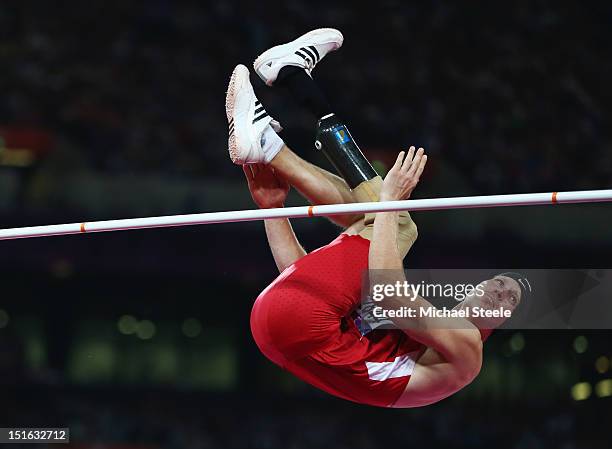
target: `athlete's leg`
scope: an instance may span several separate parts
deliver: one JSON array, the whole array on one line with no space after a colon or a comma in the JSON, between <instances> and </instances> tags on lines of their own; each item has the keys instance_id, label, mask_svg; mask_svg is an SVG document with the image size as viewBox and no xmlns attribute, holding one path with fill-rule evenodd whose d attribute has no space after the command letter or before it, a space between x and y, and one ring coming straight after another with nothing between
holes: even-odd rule
<instances>
[{"instance_id":1,"label":"athlete's leg","mask_svg":"<svg viewBox=\"0 0 612 449\"><path fill-rule=\"evenodd\" d=\"M333 204L359 202L378 202L382 179L378 176L359 184L355 189L351 190L343 179L301 158L285 145L270 163L272 167L309 201L312 205L325 204ZM333 222L341 226L349 228L347 231L352 234L358 234L369 240L372 238L374 214L365 215L348 215L329 217ZM398 241L398 247L403 258L417 239L418 234L416 225L412 220L409 213L400 211Z\"/></svg>"},{"instance_id":2,"label":"athlete's leg","mask_svg":"<svg viewBox=\"0 0 612 449\"><path fill-rule=\"evenodd\" d=\"M288 43L271 48L260 55L253 64L256 72L267 85L281 86L289 92L292 100L297 102L310 112L316 120L316 136L315 147L324 153L352 190L365 181L369 181L377 176L376 172L361 152L344 123L337 117L322 91L312 78L312 70L329 52L339 49L343 42L343 35L336 29L320 29L311 31Z\"/></svg>"},{"instance_id":3,"label":"athlete's leg","mask_svg":"<svg viewBox=\"0 0 612 449\"><path fill-rule=\"evenodd\" d=\"M238 164L261 163L271 164L275 170L292 184L313 204L332 204L354 202L355 200L347 184L340 178L303 160L289 150L274 129L273 119L269 116L255 95L249 79L248 68L238 65L233 71L228 88L226 100L226 110L229 126L229 135L228 144L230 156L233 162ZM359 216L337 216L331 219L342 226L348 226L358 220Z\"/></svg>"},{"instance_id":4,"label":"athlete's leg","mask_svg":"<svg viewBox=\"0 0 612 449\"><path fill-rule=\"evenodd\" d=\"M356 201L355 197L344 180L337 176L302 159L285 145L269 164L313 205L351 203ZM333 222L343 227L347 227L359 220L363 215L344 215L329 217Z\"/></svg>"},{"instance_id":5,"label":"athlete's leg","mask_svg":"<svg viewBox=\"0 0 612 449\"><path fill-rule=\"evenodd\" d=\"M343 179L317 166L306 161L293 152L285 145L269 164L280 174L313 205L361 202L375 202L379 200L379 194L383 179L378 175L368 180L363 181L351 190ZM349 234L358 234L369 240L372 238L374 218L376 214L366 214L366 216L360 215L348 215L329 217L333 222L346 228ZM406 255L418 236L417 228L407 210L399 213L398 247L402 258Z\"/></svg>"},{"instance_id":6,"label":"athlete's leg","mask_svg":"<svg viewBox=\"0 0 612 449\"><path fill-rule=\"evenodd\" d=\"M378 201L382 180L357 145L344 122L335 115L333 108L311 75L316 64L322 60L328 52L336 50L342 45L343 38L340 32L336 30L325 29L312 31L289 43L275 47L263 53L254 63L255 69L262 80L268 85L282 86L290 92L293 100L298 102L317 119L315 147L324 153L351 190L353 200L349 199L343 183L341 187L343 201L371 202ZM297 177L295 186L314 204L322 204L320 192L312 184L314 170L306 171L303 177L293 171L296 155L291 155L288 166L278 169L282 173L284 168ZM402 212L400 218L400 228L398 244L402 257L406 254L418 236L416 226L407 212ZM374 215L370 213L366 216L354 216L341 219L344 225L354 223L346 232L362 234L366 238L371 238ZM338 184L339 179L326 171L327 184ZM324 202L339 202L335 197ZM340 192L336 189L335 196Z\"/></svg>"}]
</instances>

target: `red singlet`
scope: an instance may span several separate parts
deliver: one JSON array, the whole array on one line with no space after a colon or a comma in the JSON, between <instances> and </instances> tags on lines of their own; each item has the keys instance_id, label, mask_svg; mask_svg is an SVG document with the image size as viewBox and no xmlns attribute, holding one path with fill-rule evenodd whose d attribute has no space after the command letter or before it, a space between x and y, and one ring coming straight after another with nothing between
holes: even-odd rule
<instances>
[{"instance_id":1,"label":"red singlet","mask_svg":"<svg viewBox=\"0 0 612 449\"><path fill-rule=\"evenodd\" d=\"M355 402L377 406L391 406L405 390L417 360L426 348L399 330L374 330L362 336L351 315L360 304L362 275L368 266L369 239L342 234L331 243L308 254L289 267L267 288L257 298L251 313L251 329L255 340L262 353L275 363L306 382L333 395Z\"/></svg>"}]
</instances>

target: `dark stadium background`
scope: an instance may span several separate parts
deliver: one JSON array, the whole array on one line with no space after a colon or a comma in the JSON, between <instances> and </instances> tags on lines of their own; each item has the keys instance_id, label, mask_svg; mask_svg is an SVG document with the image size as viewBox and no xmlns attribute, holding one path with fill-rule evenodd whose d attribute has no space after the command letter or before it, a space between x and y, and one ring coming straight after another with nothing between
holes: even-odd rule
<instances>
[{"instance_id":1,"label":"dark stadium background","mask_svg":"<svg viewBox=\"0 0 612 449\"><path fill-rule=\"evenodd\" d=\"M4 0L0 6L0 227L251 208L241 170L230 163L226 150L225 88L232 69L239 61L248 65L261 50L317 27L332 26L344 31L345 46L315 69L316 75L363 149L382 172L400 149L412 144L426 146L431 161L415 197L426 197L609 188L612 183L611 105L612 97L612 7L609 2L531 1L512 2L396 1L359 2L309 1L33 1ZM376 409L334 399L281 372L259 354L247 327L252 301L276 274L261 222L0 242L0 427L70 426L74 448L364 448L385 447L559 449L608 448L612 439L611 331L500 331L487 342L484 368L476 382L454 397L430 407L413 410ZM611 207L603 204L415 213L421 236L405 263L421 268L610 268ZM313 118L253 80L273 115L281 115L288 141L307 159L326 164L311 147ZM293 221L298 234L309 251L329 241L339 230L323 219ZM295 195L290 203L303 204Z\"/></svg>"}]
</instances>

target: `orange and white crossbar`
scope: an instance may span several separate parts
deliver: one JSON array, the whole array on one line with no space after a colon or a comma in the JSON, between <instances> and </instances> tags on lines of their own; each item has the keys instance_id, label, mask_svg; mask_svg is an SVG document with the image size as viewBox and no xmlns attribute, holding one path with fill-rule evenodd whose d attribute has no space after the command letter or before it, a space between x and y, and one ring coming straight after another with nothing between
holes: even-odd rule
<instances>
[{"instance_id":1,"label":"orange and white crossbar","mask_svg":"<svg viewBox=\"0 0 612 449\"><path fill-rule=\"evenodd\" d=\"M0 229L0 240L4 240L74 234L167 227L172 227L260 220L280 218L296 218L368 213L392 211L422 211L469 208L487 208L496 207L577 203L612 202L612 190L592 190L590 191L578 191L497 195L422 199L395 201L341 204L233 211L124 219L4 229Z\"/></svg>"}]
</instances>

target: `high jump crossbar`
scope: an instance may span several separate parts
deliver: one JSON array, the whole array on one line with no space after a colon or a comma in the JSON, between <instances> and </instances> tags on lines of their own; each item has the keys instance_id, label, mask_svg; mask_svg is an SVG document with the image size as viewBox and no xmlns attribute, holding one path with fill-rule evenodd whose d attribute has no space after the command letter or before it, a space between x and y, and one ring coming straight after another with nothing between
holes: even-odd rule
<instances>
[{"instance_id":1,"label":"high jump crossbar","mask_svg":"<svg viewBox=\"0 0 612 449\"><path fill-rule=\"evenodd\" d=\"M612 189L600 190L497 195L422 199L393 201L356 203L246 210L136 218L40 226L0 229L0 240L7 240L73 234L167 227L173 227L284 218L295 218L396 211L423 211L470 208L486 208L497 207L578 203L612 202Z\"/></svg>"}]
</instances>

